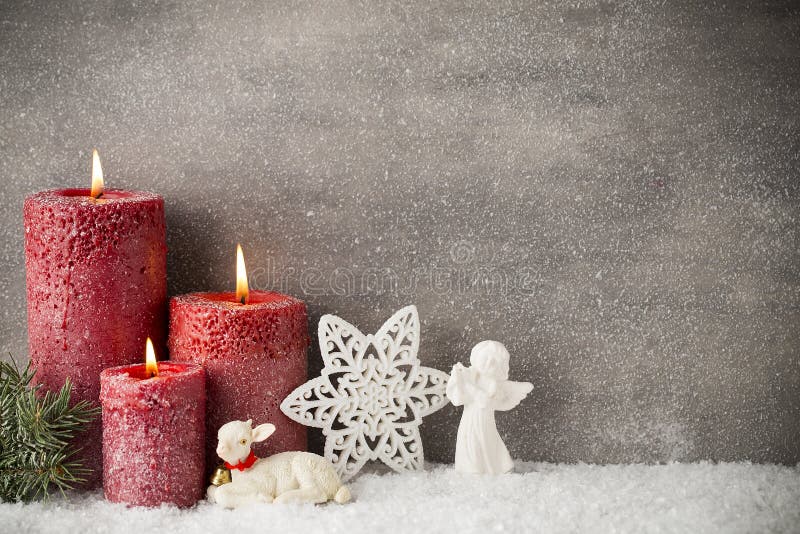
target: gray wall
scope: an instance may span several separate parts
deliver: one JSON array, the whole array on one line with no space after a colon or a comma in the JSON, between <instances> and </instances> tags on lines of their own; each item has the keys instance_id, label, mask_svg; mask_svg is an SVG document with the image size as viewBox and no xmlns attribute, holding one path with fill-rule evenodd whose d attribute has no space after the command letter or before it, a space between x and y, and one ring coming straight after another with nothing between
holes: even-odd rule
<instances>
[{"instance_id":1,"label":"gray wall","mask_svg":"<svg viewBox=\"0 0 800 534\"><path fill-rule=\"evenodd\" d=\"M25 194L47 187L88 186L91 147L99 147L110 186L152 190L164 195L168 212L169 292L233 288L234 242L244 243L253 286L282 288L308 302L312 331L321 313L334 312L371 332L403 304L417 303L423 324L421 359L446 370L482 338L505 341L513 355L512 376L535 382L535 391L519 408L498 418L513 455L532 460L609 462L713 459L800 462L800 336L799 179L800 15L794 2L725 3L685 2L289 2L234 4L227 2L4 2L0 4L0 174L4 183L0 213L2 348L24 358L26 344L21 209ZM459 412L448 406L422 426L429 460L451 461ZM310 352L314 372L320 368L317 347Z\"/></svg>"}]
</instances>

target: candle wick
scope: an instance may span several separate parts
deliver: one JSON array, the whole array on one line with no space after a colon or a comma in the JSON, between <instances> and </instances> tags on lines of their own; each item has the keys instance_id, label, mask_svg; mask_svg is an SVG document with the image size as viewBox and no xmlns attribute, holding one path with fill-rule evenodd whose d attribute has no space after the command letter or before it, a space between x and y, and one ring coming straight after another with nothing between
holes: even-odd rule
<instances>
[{"instance_id":1,"label":"candle wick","mask_svg":"<svg viewBox=\"0 0 800 534\"><path fill-rule=\"evenodd\" d=\"M243 294L240 298L240 302L242 305L246 304L246 298Z\"/></svg>"}]
</instances>

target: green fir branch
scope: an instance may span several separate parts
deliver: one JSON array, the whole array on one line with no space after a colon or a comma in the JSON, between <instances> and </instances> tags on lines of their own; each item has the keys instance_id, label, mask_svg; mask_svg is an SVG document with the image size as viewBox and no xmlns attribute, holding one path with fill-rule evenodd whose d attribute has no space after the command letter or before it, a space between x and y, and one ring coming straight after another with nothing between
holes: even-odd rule
<instances>
[{"instance_id":1,"label":"green fir branch","mask_svg":"<svg viewBox=\"0 0 800 534\"><path fill-rule=\"evenodd\" d=\"M21 371L14 362L0 362L0 501L27 501L45 499L54 491L64 492L85 480L90 471L75 458L78 451L72 444L73 439L85 425L99 415L99 408L84 400L70 405L71 384L68 379L59 392L43 391L38 384L32 385L34 373L29 364Z\"/></svg>"}]
</instances>

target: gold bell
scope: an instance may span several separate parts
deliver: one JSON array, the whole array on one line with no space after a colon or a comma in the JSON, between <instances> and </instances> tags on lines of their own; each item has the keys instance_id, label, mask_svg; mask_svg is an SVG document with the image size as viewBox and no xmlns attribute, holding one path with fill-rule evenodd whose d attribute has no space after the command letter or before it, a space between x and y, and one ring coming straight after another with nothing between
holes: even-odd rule
<instances>
[{"instance_id":1,"label":"gold bell","mask_svg":"<svg viewBox=\"0 0 800 534\"><path fill-rule=\"evenodd\" d=\"M210 478L210 483L215 486L220 486L231 482L231 472L223 465L219 465L214 471Z\"/></svg>"}]
</instances>

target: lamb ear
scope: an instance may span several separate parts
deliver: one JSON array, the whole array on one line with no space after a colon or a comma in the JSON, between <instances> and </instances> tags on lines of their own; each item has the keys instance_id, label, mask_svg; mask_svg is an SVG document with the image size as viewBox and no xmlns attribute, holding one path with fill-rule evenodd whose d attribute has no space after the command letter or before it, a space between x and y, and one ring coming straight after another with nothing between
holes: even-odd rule
<instances>
[{"instance_id":1,"label":"lamb ear","mask_svg":"<svg viewBox=\"0 0 800 534\"><path fill-rule=\"evenodd\" d=\"M265 440L269 437L275 432L276 428L273 424L267 423L256 426L252 431L252 441L256 442L260 442Z\"/></svg>"}]
</instances>

